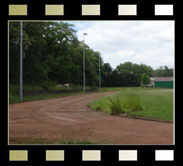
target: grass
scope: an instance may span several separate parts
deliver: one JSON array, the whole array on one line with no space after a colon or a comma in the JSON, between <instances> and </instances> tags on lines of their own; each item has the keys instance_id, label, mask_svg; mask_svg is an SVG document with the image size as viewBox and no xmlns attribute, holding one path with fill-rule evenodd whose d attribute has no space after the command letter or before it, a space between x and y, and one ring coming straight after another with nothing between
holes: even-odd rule
<instances>
[{"instance_id":1,"label":"grass","mask_svg":"<svg viewBox=\"0 0 183 166\"><path fill-rule=\"evenodd\" d=\"M108 91L116 91L121 92L119 91L123 92L126 91L124 92L135 91L141 91L141 90L145 91L148 90L146 91L151 90L155 90L155 91L159 89L159 90L166 89L168 88L161 88L155 87L157 88L153 87L144 87L146 88L142 87L102 87L100 91L105 91L103 92Z\"/></svg>"},{"instance_id":2,"label":"grass","mask_svg":"<svg viewBox=\"0 0 183 166\"><path fill-rule=\"evenodd\" d=\"M149 118L156 119L164 120L173 121L173 89L155 88L118 88L118 92L120 89L120 93L113 95L104 97L98 100L90 102L89 106L95 110L99 110L105 112L109 114L120 114L125 113L128 115L132 116ZM109 90L114 90L114 88L109 88Z\"/></svg>"},{"instance_id":3,"label":"grass","mask_svg":"<svg viewBox=\"0 0 183 166\"><path fill-rule=\"evenodd\" d=\"M85 94L82 92L74 92L72 93L67 93L63 94L65 93L59 94L47 94L39 95L29 96L25 96L23 97L23 101L21 102L32 101L33 101L45 99L49 99L61 97L70 96L81 94ZM20 102L19 97L18 95L12 94L10 92L9 97L9 103L11 104L18 103Z\"/></svg>"},{"instance_id":4,"label":"grass","mask_svg":"<svg viewBox=\"0 0 183 166\"><path fill-rule=\"evenodd\" d=\"M142 106L141 106L139 97L135 95L131 94L123 94L122 96L118 94L111 98L109 98L109 103L110 101L109 105L111 112L112 115L118 115L122 113L128 113L134 111L138 111L142 110Z\"/></svg>"},{"instance_id":5,"label":"grass","mask_svg":"<svg viewBox=\"0 0 183 166\"><path fill-rule=\"evenodd\" d=\"M39 145L43 144L47 144L48 146L48 144L59 145L70 145L85 144L96 144L96 143L86 140L88 141L72 140L51 140L40 138L11 138L11 144L27 144L25 145L30 144L28 145L41 144Z\"/></svg>"},{"instance_id":6,"label":"grass","mask_svg":"<svg viewBox=\"0 0 183 166\"><path fill-rule=\"evenodd\" d=\"M44 87L36 85L24 85L23 88L23 92L36 92L37 90L38 94L32 95L24 95L23 98L23 102L30 101L32 101L44 99L58 98L59 97L70 96L80 94L84 94L83 91L83 87L79 85L74 85L70 87L59 87L55 85L51 85L48 89L48 90L53 91L66 91L70 93L63 92L59 93L43 94L42 94L38 92L44 91L45 91ZM18 103L20 102L19 97L19 86L17 85L10 84L9 87L9 103L11 104ZM94 89L96 88L92 87L86 86L86 91L96 90ZM87 93L89 93L88 91Z\"/></svg>"}]
</instances>

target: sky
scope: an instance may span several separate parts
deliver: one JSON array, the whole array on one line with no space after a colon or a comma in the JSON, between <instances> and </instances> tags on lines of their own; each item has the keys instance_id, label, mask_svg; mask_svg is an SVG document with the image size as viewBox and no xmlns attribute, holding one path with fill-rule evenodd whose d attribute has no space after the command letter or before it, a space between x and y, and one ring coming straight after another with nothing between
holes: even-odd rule
<instances>
[{"instance_id":1,"label":"sky","mask_svg":"<svg viewBox=\"0 0 183 166\"><path fill-rule=\"evenodd\" d=\"M104 63L110 63L113 68L122 63L129 61L139 64L144 64L149 65L155 69L161 66L165 65L171 68L174 68L174 21L73 21L68 23L74 24L77 31L77 35L80 41L84 40L83 39L83 33L89 34L85 38L85 43L91 48L95 50L100 52L103 59Z\"/></svg>"}]
</instances>

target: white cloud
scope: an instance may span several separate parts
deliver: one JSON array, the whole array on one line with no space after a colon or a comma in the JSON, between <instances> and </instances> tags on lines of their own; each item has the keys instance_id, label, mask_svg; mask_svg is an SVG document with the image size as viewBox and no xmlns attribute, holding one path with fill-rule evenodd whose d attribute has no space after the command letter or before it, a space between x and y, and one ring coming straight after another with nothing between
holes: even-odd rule
<instances>
[{"instance_id":1,"label":"white cloud","mask_svg":"<svg viewBox=\"0 0 183 166\"><path fill-rule=\"evenodd\" d=\"M89 34L85 38L85 42L92 48L97 51L101 52L105 63L110 63L114 69L119 63L123 63L127 61L130 61L138 64L143 63L151 66L154 68L164 65L166 65L170 67L174 67L174 21L84 21L80 22L73 22L76 26L78 31L77 35L78 35L79 40L83 40L83 33L85 32Z\"/></svg>"}]
</instances>

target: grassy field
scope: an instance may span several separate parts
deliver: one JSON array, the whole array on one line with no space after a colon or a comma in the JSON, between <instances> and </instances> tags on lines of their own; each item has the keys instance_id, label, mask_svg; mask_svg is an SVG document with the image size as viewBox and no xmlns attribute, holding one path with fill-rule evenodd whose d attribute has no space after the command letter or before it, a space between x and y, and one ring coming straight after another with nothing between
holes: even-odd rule
<instances>
[{"instance_id":1,"label":"grassy field","mask_svg":"<svg viewBox=\"0 0 183 166\"><path fill-rule=\"evenodd\" d=\"M107 96L95 101L89 102L89 106L95 110L97 110L105 112L111 114L126 114L132 116L149 118L156 119L164 120L173 121L173 89L153 88L107 88L102 90L107 91L112 91L116 90L120 92L119 93L115 95Z\"/></svg>"}]
</instances>

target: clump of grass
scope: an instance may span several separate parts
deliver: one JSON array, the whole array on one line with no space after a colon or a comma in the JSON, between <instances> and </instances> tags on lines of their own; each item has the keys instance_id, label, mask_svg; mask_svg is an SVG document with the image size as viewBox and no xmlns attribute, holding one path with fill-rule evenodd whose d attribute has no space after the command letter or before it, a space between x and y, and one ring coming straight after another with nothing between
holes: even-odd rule
<instances>
[{"instance_id":1,"label":"clump of grass","mask_svg":"<svg viewBox=\"0 0 183 166\"><path fill-rule=\"evenodd\" d=\"M126 113L134 111L138 111L142 110L142 105L141 107L140 99L136 96L132 94L128 94L123 96L117 95L119 96L114 96L114 97L110 99L110 104L109 106L111 110L111 114L114 115L118 115L124 113Z\"/></svg>"},{"instance_id":2,"label":"clump of grass","mask_svg":"<svg viewBox=\"0 0 183 166\"><path fill-rule=\"evenodd\" d=\"M125 113L133 112L134 111L138 111L142 110L142 108L139 97L137 95L125 93L121 94L122 93L105 97L104 97L96 101L89 103L89 106L93 108L94 110L98 110L106 112L112 115L117 115Z\"/></svg>"},{"instance_id":3,"label":"clump of grass","mask_svg":"<svg viewBox=\"0 0 183 166\"><path fill-rule=\"evenodd\" d=\"M119 115L119 114L124 112L123 108L122 107L122 102L120 97L118 96L116 97L110 98L110 102L109 107L111 110L111 114L114 115Z\"/></svg>"},{"instance_id":4,"label":"clump of grass","mask_svg":"<svg viewBox=\"0 0 183 166\"><path fill-rule=\"evenodd\" d=\"M125 111L125 112L140 111L142 110L142 107L140 102L140 98L137 96L133 94L134 95L130 94L126 96L123 101L123 107Z\"/></svg>"},{"instance_id":5,"label":"clump of grass","mask_svg":"<svg viewBox=\"0 0 183 166\"><path fill-rule=\"evenodd\" d=\"M109 113L110 115L111 111L109 107L109 102L110 104L109 97L107 96L104 97L98 100L90 102L88 105L90 107L95 110L100 111L104 111L105 113Z\"/></svg>"}]
</instances>

